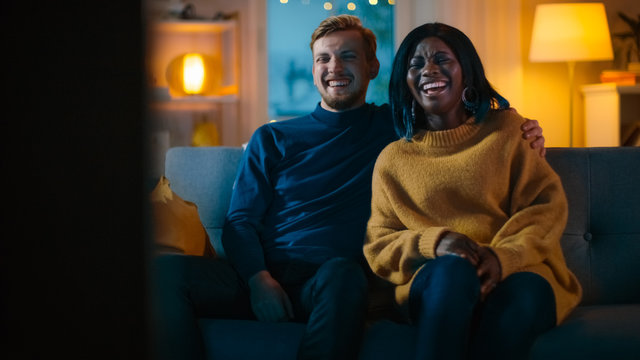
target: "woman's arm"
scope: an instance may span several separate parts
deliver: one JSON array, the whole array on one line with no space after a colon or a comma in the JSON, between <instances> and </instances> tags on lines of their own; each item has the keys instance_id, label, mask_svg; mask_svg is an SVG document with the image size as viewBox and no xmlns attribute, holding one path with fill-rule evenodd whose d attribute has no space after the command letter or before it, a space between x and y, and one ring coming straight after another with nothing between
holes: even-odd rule
<instances>
[{"instance_id":1,"label":"woman's arm","mask_svg":"<svg viewBox=\"0 0 640 360\"><path fill-rule=\"evenodd\" d=\"M379 158L374 170L372 186L372 203L371 216L367 225L367 230L364 248L364 254L373 272L385 279L398 285L407 283L418 269L429 259L435 257L435 247L438 240L451 229L437 226L427 227L419 231L407 229L394 209L405 207L405 204L394 203L390 201L389 194L400 190L399 185L390 180L391 176L386 177L382 174L386 172L385 156ZM394 195L394 199L403 198Z\"/></svg>"},{"instance_id":2,"label":"woman's arm","mask_svg":"<svg viewBox=\"0 0 640 360\"><path fill-rule=\"evenodd\" d=\"M529 149L527 145L518 144L511 159L510 217L493 238L490 245L500 261L502 279L523 268L544 262L549 255L559 245L559 241L567 221L568 209L566 197L560 179L547 162Z\"/></svg>"}]
</instances>

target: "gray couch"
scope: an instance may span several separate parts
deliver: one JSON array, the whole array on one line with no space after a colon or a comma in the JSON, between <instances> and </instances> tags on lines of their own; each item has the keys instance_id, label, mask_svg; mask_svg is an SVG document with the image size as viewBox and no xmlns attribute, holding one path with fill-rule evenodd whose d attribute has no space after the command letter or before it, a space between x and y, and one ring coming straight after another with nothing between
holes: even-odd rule
<instances>
[{"instance_id":1,"label":"gray couch","mask_svg":"<svg viewBox=\"0 0 640 360\"><path fill-rule=\"evenodd\" d=\"M531 359L640 359L640 148L549 148L547 159L562 178L569 202L569 219L562 241L568 265L577 276L584 289L584 296L580 305L564 323L540 337L532 348ZM243 150L229 147L201 148L182 147L170 149L166 155L165 172L173 190L182 197L197 204L201 218L218 253L223 254L220 244L220 234L237 166ZM210 359L294 359L304 325L296 323L267 324L254 321L210 319L201 319L200 323ZM411 359L416 340L413 327L384 319L371 323L367 328L360 359Z\"/></svg>"}]
</instances>

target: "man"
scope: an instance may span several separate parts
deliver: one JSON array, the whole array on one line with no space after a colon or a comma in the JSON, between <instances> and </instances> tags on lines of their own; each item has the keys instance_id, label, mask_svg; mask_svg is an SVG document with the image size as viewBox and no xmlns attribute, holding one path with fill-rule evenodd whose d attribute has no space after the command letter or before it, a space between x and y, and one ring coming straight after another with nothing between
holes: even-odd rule
<instances>
[{"instance_id":1,"label":"man","mask_svg":"<svg viewBox=\"0 0 640 360\"><path fill-rule=\"evenodd\" d=\"M369 81L378 75L375 34L362 26L358 18L346 14L325 19L314 32L310 44L313 56L313 78L322 100L311 114L295 119L263 125L252 136L240 164L223 232L222 242L229 261L189 257L170 257L161 260L184 269L184 276L170 281L182 291L164 291L160 296L173 297L178 304L170 317L163 311L162 337L173 341L172 347L181 358L203 358L203 352L196 321L198 317L254 318L266 322L291 321L306 322L306 328L298 352L298 359L357 359L367 308L367 268L362 253L364 234L370 212L371 176L377 155L390 142L397 139L393 128L389 106L366 104L365 99ZM533 122L527 136L536 137L542 130ZM171 329L187 329L180 334L171 334ZM541 138L535 143L540 149L545 139Z\"/></svg>"}]
</instances>

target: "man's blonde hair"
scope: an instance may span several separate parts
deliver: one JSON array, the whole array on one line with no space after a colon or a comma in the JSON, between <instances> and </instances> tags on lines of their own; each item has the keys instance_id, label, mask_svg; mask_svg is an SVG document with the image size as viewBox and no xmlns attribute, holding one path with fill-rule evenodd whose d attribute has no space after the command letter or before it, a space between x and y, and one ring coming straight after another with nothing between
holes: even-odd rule
<instances>
[{"instance_id":1,"label":"man's blonde hair","mask_svg":"<svg viewBox=\"0 0 640 360\"><path fill-rule=\"evenodd\" d=\"M367 60L372 60L376 58L376 38L374 34L370 29L363 27L359 18L351 15L343 15L331 16L322 21L312 34L310 45L311 50L313 53L313 45L317 40L334 32L349 30L355 30L359 31L365 43L365 52Z\"/></svg>"}]
</instances>

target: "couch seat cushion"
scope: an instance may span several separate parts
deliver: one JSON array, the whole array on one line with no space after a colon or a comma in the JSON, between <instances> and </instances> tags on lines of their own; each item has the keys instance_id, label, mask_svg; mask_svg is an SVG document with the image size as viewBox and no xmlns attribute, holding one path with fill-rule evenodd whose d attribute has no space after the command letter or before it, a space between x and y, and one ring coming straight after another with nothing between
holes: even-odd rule
<instances>
[{"instance_id":1,"label":"couch seat cushion","mask_svg":"<svg viewBox=\"0 0 640 360\"><path fill-rule=\"evenodd\" d=\"M290 360L295 360L297 351L306 325L299 323L288 322L280 323L267 323L249 320L200 319L199 324L203 335L208 359L231 359Z\"/></svg>"},{"instance_id":2,"label":"couch seat cushion","mask_svg":"<svg viewBox=\"0 0 640 360\"><path fill-rule=\"evenodd\" d=\"M627 305L586 306L577 308L564 323L541 336L534 345L531 356L531 360L539 360L560 359L564 360L575 359L621 359L640 359L640 304L629 304Z\"/></svg>"}]
</instances>

